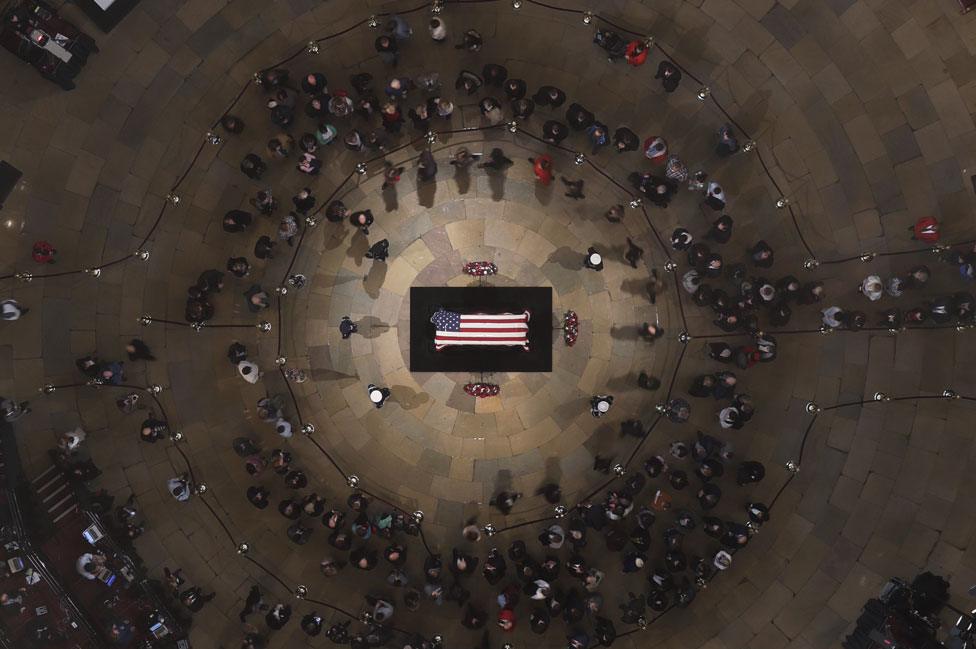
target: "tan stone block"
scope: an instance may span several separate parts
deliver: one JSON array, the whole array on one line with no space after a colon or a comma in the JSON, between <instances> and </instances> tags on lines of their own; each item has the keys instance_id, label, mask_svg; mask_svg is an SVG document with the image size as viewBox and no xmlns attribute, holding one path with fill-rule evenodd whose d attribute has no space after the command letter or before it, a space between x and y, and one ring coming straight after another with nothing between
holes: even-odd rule
<instances>
[{"instance_id":1,"label":"tan stone block","mask_svg":"<svg viewBox=\"0 0 976 649\"><path fill-rule=\"evenodd\" d=\"M857 154L862 163L866 163L876 159L886 153L885 148L870 119L867 115L863 114L844 124L844 127Z\"/></svg>"},{"instance_id":2,"label":"tan stone block","mask_svg":"<svg viewBox=\"0 0 976 649\"><path fill-rule=\"evenodd\" d=\"M483 219L474 219L451 222L446 225L446 230L449 238L454 248L459 249L474 246L479 246L484 244L484 229L485 223Z\"/></svg>"},{"instance_id":3,"label":"tan stone block","mask_svg":"<svg viewBox=\"0 0 976 649\"><path fill-rule=\"evenodd\" d=\"M518 224L499 219L491 219L486 221L485 226L484 241L485 245L516 252L520 243L525 235L525 228Z\"/></svg>"},{"instance_id":4,"label":"tan stone block","mask_svg":"<svg viewBox=\"0 0 976 649\"><path fill-rule=\"evenodd\" d=\"M548 239L530 230L526 230L522 239L516 248L516 252L527 259L532 260L539 264L550 257L557 247Z\"/></svg>"},{"instance_id":5,"label":"tan stone block","mask_svg":"<svg viewBox=\"0 0 976 649\"><path fill-rule=\"evenodd\" d=\"M914 19L910 19L891 33L892 37L900 48L906 59L912 59L930 46L928 39L924 31Z\"/></svg>"},{"instance_id":6,"label":"tan stone block","mask_svg":"<svg viewBox=\"0 0 976 649\"><path fill-rule=\"evenodd\" d=\"M422 420L424 424L430 426L439 431L446 433L450 433L453 429L458 415L458 411L435 401L430 408Z\"/></svg>"}]
</instances>

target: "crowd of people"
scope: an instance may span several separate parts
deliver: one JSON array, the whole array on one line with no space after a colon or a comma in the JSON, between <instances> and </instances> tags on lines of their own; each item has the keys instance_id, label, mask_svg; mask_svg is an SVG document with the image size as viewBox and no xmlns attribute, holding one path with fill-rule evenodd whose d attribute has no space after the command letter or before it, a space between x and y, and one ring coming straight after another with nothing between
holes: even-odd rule
<instances>
[{"instance_id":1,"label":"crowd of people","mask_svg":"<svg viewBox=\"0 0 976 649\"><path fill-rule=\"evenodd\" d=\"M322 534L329 549L319 565L324 577L380 570L361 606L361 629L341 617L330 626L316 610L301 617L300 626L310 637L324 633L334 643L374 648L395 636L394 620L429 606L456 603L460 625L481 632L490 624L506 634L525 622L533 633L544 634L559 619L572 649L614 643L617 624L640 624L652 613L688 605L715 574L731 567L733 556L769 518L769 507L733 490L763 481L767 470L759 460L737 460L731 442L697 431L693 439L680 439L642 459L641 470L625 472L614 457L596 456L593 469L622 478L588 502L565 508L538 531L538 546L516 537L503 548L474 545L491 535L474 520L468 520L450 554L418 550L419 520L356 489L347 498L331 501L316 491L286 445L295 428L280 396L268 394L257 402L256 413L284 442L266 453L257 441L241 436L232 443L251 481L244 496L259 511L275 501L287 538L300 547ZM716 217L704 233L678 226L670 236L671 247L687 264L680 283L696 305L714 310L714 324L724 332L750 334L746 344L706 343L705 353L712 361L744 371L777 357L777 340L765 330L788 325L794 307L817 304L826 298L822 281L802 282L792 275L764 277L774 264L774 249L761 239L732 257L745 260L727 264L719 252L734 236L724 187L702 170L692 173L660 134L642 139L625 124L613 129L557 87L544 85L531 95L526 81L511 77L501 64L488 63L478 72L463 68L454 85L459 98L491 90L505 97L484 96L477 104L486 124L502 124L507 114L523 120L544 109L543 141L557 145L574 134L588 143L590 154L639 152L644 166L630 175L631 185L650 204L666 210L682 190L698 195L701 211ZM348 90L316 70L296 79L284 68L265 70L259 78L274 132L261 154L250 152L241 160L240 172L259 185L270 166L289 159L300 174L316 177L331 146L373 154L388 152L407 122L420 134L452 119L457 98L447 96L435 71L412 77L397 74L401 51L414 35L404 18L392 15L373 45L392 73L381 88L366 71L349 77ZM272 258L281 242L291 247L315 221L317 200L312 187L302 187L283 210L272 189L262 184L246 201L259 216L278 220L274 234L256 236L252 255L260 261ZM721 430L740 430L756 411L750 394L740 391L736 373L719 368L695 377L683 392L693 399L717 401L716 417ZM253 262L244 255L229 257L225 270L206 269L187 291L185 320L199 325L215 317L212 297L224 289L225 272L242 281L250 276ZM894 307L880 314L885 327L922 322L972 322L973 296L958 292L904 312ZM287 603L268 605L255 584L240 614L246 647L260 648L267 638L249 617L263 611L266 628L274 632L288 625L293 611ZM91 480L99 471L83 453L85 434L80 428L65 434L52 456L79 480ZM871 302L925 285L930 271L922 265L886 281L871 274L858 289ZM600 29L593 40L608 57L639 68L649 60L649 44ZM552 155L543 153L528 159L538 183L548 186L558 176L569 199L585 199L584 181L557 175ZM347 224L367 239L376 218L370 210L352 211L338 198L321 207L327 221ZM89 356L77 361L79 370L95 384L122 385L125 380L125 364ZM649 586L614 606L606 600L619 597L603 584L607 574L642 575ZM255 385L264 375L243 344L235 341L226 355L242 380ZM215 596L197 587L182 590L182 574L166 570L167 584L188 609L196 612ZM868 321L861 311L832 306L822 312L825 326L856 329ZM236 208L225 213L221 226L227 234L251 233L259 221L251 211ZM693 406L684 396L671 395L659 412L675 425L689 422ZM149 411L140 428L140 440L153 444L172 435L167 423ZM247 309L255 315L270 307L271 298L258 282L240 285ZM976 249L942 255L968 281L974 276ZM725 124L715 136L715 154L722 159L740 149L732 127ZM663 59L656 74L665 92L674 92L681 80L681 68ZM416 164L419 183L435 181L438 167L433 151L425 147ZM177 501L186 502L196 490L190 475L171 477L166 488ZM502 490L490 502L502 515L512 514L523 494ZM460 35L455 47L464 52L479 53L485 40L471 28ZM650 431L641 419L627 419L620 424L620 436L644 439ZM431 17L428 37L439 44L450 41L450 30L443 17ZM610 413L615 397L598 393L590 401L590 414L599 419ZM515 163L496 147L479 166L495 172ZM383 170L384 191L394 190L406 167L388 161ZM131 361L155 359L145 342L134 338L125 348ZM365 256L381 263L389 257L389 240L372 241ZM451 166L465 169L482 156L462 148L452 153ZM600 272L606 260L595 247L588 248L580 266ZM391 395L390 389L369 383L366 397L380 409ZM11 299L0 304L4 319L13 321L29 311ZM636 269L645 251L628 237L624 260ZM242 118L228 113L220 120L227 133L237 135L246 129ZM4 417L11 420L29 412L29 404L4 400ZM538 489L551 505L561 504L560 486L550 481ZM143 408L135 392L116 402L124 414ZM665 330L656 322L642 324L641 336L653 343ZM118 519L135 538L143 529L124 508ZM436 649L436 640L412 635L402 646ZM479 573L493 594L487 601L473 595ZM338 325L343 339L357 332L357 323L345 316ZM718 517L713 510L735 492L731 516ZM605 215L610 224L624 220L623 205L612 205ZM657 391L661 380L642 372L637 385ZM697 506L676 506L679 492L693 492ZM598 541L607 551L595 559L585 549ZM92 556L78 569L94 574L99 558ZM51 247L38 253L48 264L57 252ZM917 229L920 240L933 235L930 224Z\"/></svg>"}]
</instances>

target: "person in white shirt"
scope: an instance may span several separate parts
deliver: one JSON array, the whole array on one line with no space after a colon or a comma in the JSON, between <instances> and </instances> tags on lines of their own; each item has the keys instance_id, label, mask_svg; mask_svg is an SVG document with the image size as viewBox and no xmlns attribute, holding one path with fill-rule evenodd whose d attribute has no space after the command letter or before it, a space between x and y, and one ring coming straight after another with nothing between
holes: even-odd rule
<instances>
[{"instance_id":1,"label":"person in white shirt","mask_svg":"<svg viewBox=\"0 0 976 649\"><path fill-rule=\"evenodd\" d=\"M873 302L879 300L882 296L884 292L884 286L879 276L875 275L870 275L864 279L858 290Z\"/></svg>"},{"instance_id":2,"label":"person in white shirt","mask_svg":"<svg viewBox=\"0 0 976 649\"><path fill-rule=\"evenodd\" d=\"M237 367L238 371L242 378L249 383L254 384L260 380L262 373L258 365L251 361L243 360L237 363Z\"/></svg>"},{"instance_id":3,"label":"person in white shirt","mask_svg":"<svg viewBox=\"0 0 976 649\"><path fill-rule=\"evenodd\" d=\"M76 571L83 577L88 580L95 580L100 572L104 569L106 559L104 555L93 553L84 553L76 560Z\"/></svg>"},{"instance_id":4,"label":"person in white shirt","mask_svg":"<svg viewBox=\"0 0 976 649\"><path fill-rule=\"evenodd\" d=\"M172 496L179 502L186 502L190 497L191 493L190 484L187 475L184 474L180 476L171 478L167 482L167 489Z\"/></svg>"},{"instance_id":5,"label":"person in white shirt","mask_svg":"<svg viewBox=\"0 0 976 649\"><path fill-rule=\"evenodd\" d=\"M30 309L23 307L15 300L11 299L0 301L0 319L10 321L19 319L22 315L27 313Z\"/></svg>"},{"instance_id":6,"label":"person in white shirt","mask_svg":"<svg viewBox=\"0 0 976 649\"><path fill-rule=\"evenodd\" d=\"M445 42L448 36L446 25L442 18L436 17L431 19L428 26L429 28L430 37L435 41L439 43Z\"/></svg>"},{"instance_id":7,"label":"person in white shirt","mask_svg":"<svg viewBox=\"0 0 976 649\"><path fill-rule=\"evenodd\" d=\"M293 434L293 428L291 423L286 419L280 416L275 423L276 432L283 438L290 438Z\"/></svg>"}]
</instances>

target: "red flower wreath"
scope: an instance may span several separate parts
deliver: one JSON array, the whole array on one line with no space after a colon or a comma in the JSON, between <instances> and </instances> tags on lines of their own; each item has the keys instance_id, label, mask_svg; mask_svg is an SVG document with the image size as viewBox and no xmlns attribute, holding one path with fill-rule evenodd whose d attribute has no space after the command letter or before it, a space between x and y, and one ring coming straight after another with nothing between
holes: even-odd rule
<instances>
[{"instance_id":1,"label":"red flower wreath","mask_svg":"<svg viewBox=\"0 0 976 649\"><path fill-rule=\"evenodd\" d=\"M466 393L477 398L484 398L496 396L500 393L500 386L494 384L478 382L476 383L468 383L463 388Z\"/></svg>"},{"instance_id":2,"label":"red flower wreath","mask_svg":"<svg viewBox=\"0 0 976 649\"><path fill-rule=\"evenodd\" d=\"M574 311L567 311L564 316L564 323L563 327L564 335L564 340L567 346L573 346L577 340L578 334L579 323L577 315Z\"/></svg>"},{"instance_id":3,"label":"red flower wreath","mask_svg":"<svg viewBox=\"0 0 976 649\"><path fill-rule=\"evenodd\" d=\"M497 267L493 262L486 261L467 262L463 267L463 273L474 276L482 276L493 275L497 273Z\"/></svg>"}]
</instances>

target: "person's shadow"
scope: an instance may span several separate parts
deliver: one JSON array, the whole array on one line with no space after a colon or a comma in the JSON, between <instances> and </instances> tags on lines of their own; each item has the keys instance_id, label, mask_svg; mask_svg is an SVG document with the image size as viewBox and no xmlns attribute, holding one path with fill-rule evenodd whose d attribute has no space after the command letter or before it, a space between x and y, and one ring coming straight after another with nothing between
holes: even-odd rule
<instances>
[{"instance_id":1,"label":"person's shadow","mask_svg":"<svg viewBox=\"0 0 976 649\"><path fill-rule=\"evenodd\" d=\"M368 339L376 338L386 331L390 329L390 325L381 321L380 319L374 316L366 316L357 321L359 328L358 333Z\"/></svg>"},{"instance_id":2,"label":"person's shadow","mask_svg":"<svg viewBox=\"0 0 976 649\"><path fill-rule=\"evenodd\" d=\"M455 170L454 179L456 183L459 194L467 194L470 189L471 179L468 167L455 166Z\"/></svg>"},{"instance_id":3,"label":"person's shadow","mask_svg":"<svg viewBox=\"0 0 976 649\"><path fill-rule=\"evenodd\" d=\"M495 171L489 170L487 173L489 187L491 191L491 197L493 201L498 202L503 200L505 196L505 188L506 176L504 172L500 171Z\"/></svg>"},{"instance_id":4,"label":"person's shadow","mask_svg":"<svg viewBox=\"0 0 976 649\"><path fill-rule=\"evenodd\" d=\"M548 257L547 262L557 264L568 270L580 270L584 268L584 264L585 254L579 252L567 246L564 246L557 249Z\"/></svg>"},{"instance_id":5,"label":"person's shadow","mask_svg":"<svg viewBox=\"0 0 976 649\"><path fill-rule=\"evenodd\" d=\"M552 199L553 193L553 181L549 185L545 185L540 182L536 182L534 192L537 200L544 206L548 206Z\"/></svg>"},{"instance_id":6,"label":"person's shadow","mask_svg":"<svg viewBox=\"0 0 976 649\"><path fill-rule=\"evenodd\" d=\"M418 392L405 385L394 385L390 387L392 401L396 402L405 410L411 410L419 407L431 399L427 392Z\"/></svg>"},{"instance_id":7,"label":"person's shadow","mask_svg":"<svg viewBox=\"0 0 976 649\"><path fill-rule=\"evenodd\" d=\"M347 251L347 256L353 259L357 266L362 266L365 253L369 250L369 242L367 237L358 228L351 240L349 248Z\"/></svg>"},{"instance_id":8,"label":"person's shadow","mask_svg":"<svg viewBox=\"0 0 976 649\"><path fill-rule=\"evenodd\" d=\"M640 326L623 326L619 327L615 325L610 328L611 337L616 340L623 340L630 341L637 340L640 336Z\"/></svg>"},{"instance_id":9,"label":"person's shadow","mask_svg":"<svg viewBox=\"0 0 976 649\"><path fill-rule=\"evenodd\" d=\"M384 261L376 261L374 260L368 273L364 278L364 289L371 298L376 299L378 298L388 270L388 264Z\"/></svg>"},{"instance_id":10,"label":"person's shadow","mask_svg":"<svg viewBox=\"0 0 976 649\"><path fill-rule=\"evenodd\" d=\"M382 197L384 201L386 212L392 212L398 210L398 198L396 186L395 184L388 184L382 191Z\"/></svg>"},{"instance_id":11,"label":"person's shadow","mask_svg":"<svg viewBox=\"0 0 976 649\"><path fill-rule=\"evenodd\" d=\"M417 193L419 204L429 209L433 207L436 191L437 184L435 179L424 181L418 180Z\"/></svg>"}]
</instances>

